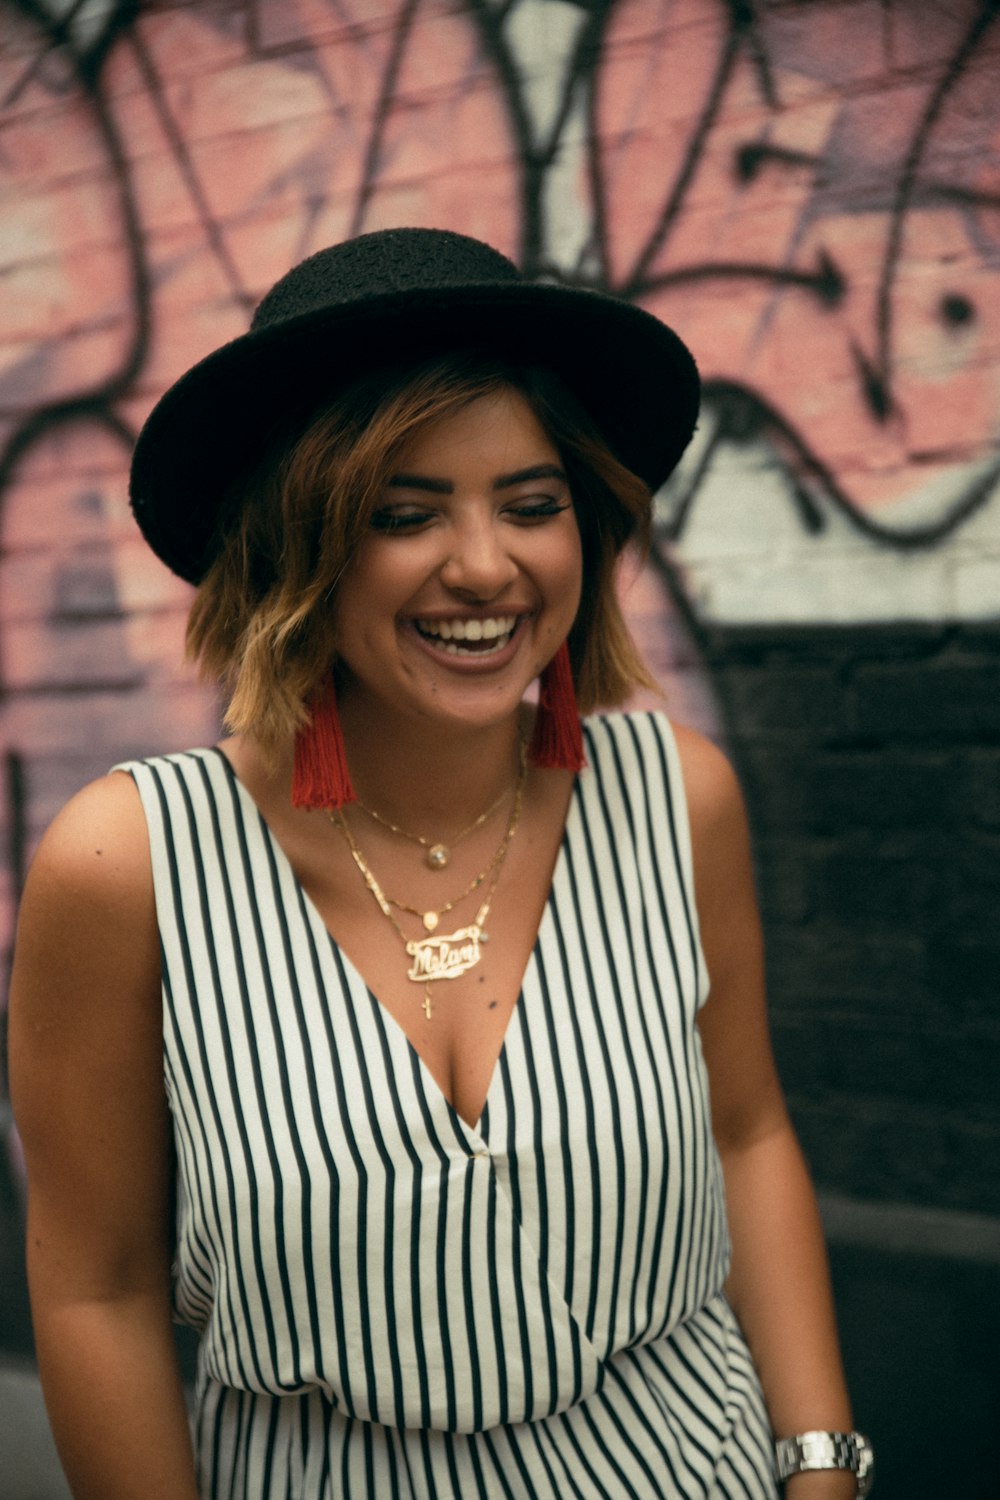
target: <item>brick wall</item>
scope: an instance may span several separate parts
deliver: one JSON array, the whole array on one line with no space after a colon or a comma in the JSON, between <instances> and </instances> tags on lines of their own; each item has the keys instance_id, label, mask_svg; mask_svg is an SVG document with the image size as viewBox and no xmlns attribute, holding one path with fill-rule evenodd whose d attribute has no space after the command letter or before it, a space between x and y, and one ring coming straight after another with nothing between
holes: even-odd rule
<instances>
[{"instance_id":1,"label":"brick wall","mask_svg":"<svg viewBox=\"0 0 1000 1500\"><path fill-rule=\"evenodd\" d=\"M996 1082L1000 1060L1000 929L995 916L1000 905L1000 633L994 628L870 628L851 630L733 631L715 644L712 658L752 810L768 941L775 1045L803 1140L821 1185L870 1199L1000 1213L1000 1126Z\"/></svg>"}]
</instances>

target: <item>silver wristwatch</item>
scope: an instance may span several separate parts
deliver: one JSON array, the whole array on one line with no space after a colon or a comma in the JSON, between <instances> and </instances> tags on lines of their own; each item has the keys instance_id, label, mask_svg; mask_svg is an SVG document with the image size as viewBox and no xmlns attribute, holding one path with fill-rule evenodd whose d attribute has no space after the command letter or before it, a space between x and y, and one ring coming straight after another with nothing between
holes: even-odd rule
<instances>
[{"instance_id":1,"label":"silver wristwatch","mask_svg":"<svg viewBox=\"0 0 1000 1500\"><path fill-rule=\"evenodd\" d=\"M867 1438L857 1432L809 1431L778 1440L775 1446L775 1473L779 1483L799 1472L813 1470L850 1469L855 1475L857 1500L864 1500L871 1490L874 1476L874 1460L872 1448Z\"/></svg>"}]
</instances>

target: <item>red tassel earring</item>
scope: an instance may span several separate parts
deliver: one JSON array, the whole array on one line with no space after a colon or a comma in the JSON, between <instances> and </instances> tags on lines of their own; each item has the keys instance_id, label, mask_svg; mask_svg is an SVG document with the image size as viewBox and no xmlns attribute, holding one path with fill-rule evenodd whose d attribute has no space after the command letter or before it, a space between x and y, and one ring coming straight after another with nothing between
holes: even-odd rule
<instances>
[{"instance_id":1,"label":"red tassel earring","mask_svg":"<svg viewBox=\"0 0 1000 1500\"><path fill-rule=\"evenodd\" d=\"M580 770L585 766L582 733L567 642L564 642L541 674L539 696L533 735L529 750L529 759L533 765L543 768Z\"/></svg>"},{"instance_id":2,"label":"red tassel earring","mask_svg":"<svg viewBox=\"0 0 1000 1500\"><path fill-rule=\"evenodd\" d=\"M310 719L296 734L292 791L292 805L298 808L315 809L335 809L357 799L350 778L332 673L325 690L318 693L309 705Z\"/></svg>"}]
</instances>

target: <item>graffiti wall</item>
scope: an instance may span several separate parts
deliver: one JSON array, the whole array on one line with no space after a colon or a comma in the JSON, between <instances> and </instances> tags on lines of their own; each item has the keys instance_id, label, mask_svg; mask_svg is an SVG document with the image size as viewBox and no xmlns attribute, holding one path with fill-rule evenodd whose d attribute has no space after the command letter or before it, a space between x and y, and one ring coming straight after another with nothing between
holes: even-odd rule
<instances>
[{"instance_id":1,"label":"graffiti wall","mask_svg":"<svg viewBox=\"0 0 1000 1500\"><path fill-rule=\"evenodd\" d=\"M187 592L139 543L125 500L128 445L157 394L195 358L242 329L259 294L297 258L353 232L400 224L453 227L488 239L534 274L609 291L664 316L696 350L706 383L705 417L682 469L658 499L654 555L626 580L629 613L676 713L727 742L747 785L771 956L775 1039L798 1125L829 1201L909 1205L985 1217L1000 1215L1000 1010L1000 204L1000 5L994 0L81 0L0 0L0 515L2 811L0 946L8 955L24 862L53 811L83 782L123 757L213 738L217 703L180 662ZM8 1213L16 1212L16 1144L4 1117Z\"/></svg>"}]
</instances>

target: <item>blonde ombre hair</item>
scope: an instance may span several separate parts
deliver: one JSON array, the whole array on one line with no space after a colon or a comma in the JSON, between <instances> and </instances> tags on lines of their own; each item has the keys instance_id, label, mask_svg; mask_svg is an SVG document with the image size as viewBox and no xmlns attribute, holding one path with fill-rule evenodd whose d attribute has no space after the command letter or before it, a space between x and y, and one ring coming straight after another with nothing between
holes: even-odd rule
<instances>
[{"instance_id":1,"label":"blonde ombre hair","mask_svg":"<svg viewBox=\"0 0 1000 1500\"><path fill-rule=\"evenodd\" d=\"M648 486L618 462L583 409L555 376L471 351L368 376L334 397L293 435L274 439L264 460L224 497L216 555L196 594L188 622L187 648L206 674L220 680L229 701L224 720L231 732L253 734L266 748L274 748L307 720L310 704L336 659L333 607L339 581L361 542L404 448L429 426L482 396L511 388L523 396L562 457L582 539L583 575L581 603L568 640L580 711L621 704L637 686L655 687L622 618L615 585L615 564L627 541L648 545L652 503Z\"/></svg>"}]
</instances>

